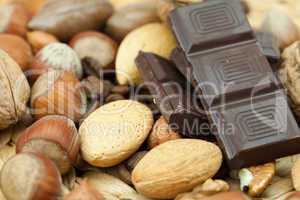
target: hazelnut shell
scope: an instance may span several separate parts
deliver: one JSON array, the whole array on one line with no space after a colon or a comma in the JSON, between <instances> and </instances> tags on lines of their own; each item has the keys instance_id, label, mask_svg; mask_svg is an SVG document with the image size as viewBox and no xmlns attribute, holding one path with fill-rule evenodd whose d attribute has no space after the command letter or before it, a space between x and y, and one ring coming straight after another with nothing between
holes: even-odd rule
<instances>
[{"instance_id":1,"label":"hazelnut shell","mask_svg":"<svg viewBox=\"0 0 300 200\"><path fill-rule=\"evenodd\" d=\"M17 153L21 152L23 147L28 141L36 139L42 139L50 141L60 145L67 154L72 163L76 162L79 151L80 145L79 136L74 122L66 117L53 115L54 116L47 116L42 118L26 129L18 139L16 145L16 149Z\"/></svg>"}]
</instances>

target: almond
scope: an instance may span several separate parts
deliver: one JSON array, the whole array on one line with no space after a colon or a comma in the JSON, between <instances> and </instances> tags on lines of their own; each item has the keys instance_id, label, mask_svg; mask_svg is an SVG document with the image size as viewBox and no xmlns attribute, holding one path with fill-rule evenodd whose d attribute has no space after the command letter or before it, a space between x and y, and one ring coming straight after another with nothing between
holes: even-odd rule
<instances>
[{"instance_id":1,"label":"almond","mask_svg":"<svg viewBox=\"0 0 300 200\"><path fill-rule=\"evenodd\" d=\"M176 140L172 140L162 144L154 148L145 155L137 164L132 173L132 180L137 190L142 194L148 197L162 199L168 199L175 198L178 194L190 191L192 189L196 186L204 182L215 175L219 169L222 163L222 154L219 148L214 144L202 140L192 139L178 139Z\"/></svg>"},{"instance_id":2,"label":"almond","mask_svg":"<svg viewBox=\"0 0 300 200\"><path fill-rule=\"evenodd\" d=\"M83 73L82 68L82 66L79 58L74 50L68 46L64 44L60 43L54 43L46 46L37 53L33 61L32 66L33 79L36 79L37 76L49 70L50 69L58 70L69 71L73 72L79 78L81 78Z\"/></svg>"},{"instance_id":3,"label":"almond","mask_svg":"<svg viewBox=\"0 0 300 200\"><path fill-rule=\"evenodd\" d=\"M171 51L177 46L176 41L169 27L161 23L151 23L142 26L134 30L127 35L124 39L120 45L117 55L116 60L116 75L118 83L122 85L131 84L138 84L142 81L137 67L135 63L135 59L140 51L144 51L154 53L166 58L170 57Z\"/></svg>"},{"instance_id":4,"label":"almond","mask_svg":"<svg viewBox=\"0 0 300 200\"><path fill-rule=\"evenodd\" d=\"M29 20L29 14L27 10L22 5L14 4L9 4L0 7L0 32L5 33L9 33L18 35L24 37L26 36L27 28L27 24Z\"/></svg>"},{"instance_id":5,"label":"almond","mask_svg":"<svg viewBox=\"0 0 300 200\"><path fill-rule=\"evenodd\" d=\"M36 30L41 30L53 34L61 40L66 41L68 40L76 34L88 30L94 30L100 28L104 24L106 20L112 13L112 7L110 3L106 0L63 0L65 1L57 0L52 0L47 2L33 19L29 23L29 28Z\"/></svg>"},{"instance_id":6,"label":"almond","mask_svg":"<svg viewBox=\"0 0 300 200\"><path fill-rule=\"evenodd\" d=\"M85 119L79 129L79 133L81 138L81 150L83 159L93 166L102 167L111 167L119 164L128 158L138 150L147 137L153 125L153 118L151 110L146 106L136 101L130 100L119 100L100 107Z\"/></svg>"},{"instance_id":7,"label":"almond","mask_svg":"<svg viewBox=\"0 0 300 200\"><path fill-rule=\"evenodd\" d=\"M109 200L139 200L151 200L139 194L132 188L128 185L122 181L115 177L104 173L98 172L89 172L84 175L84 178L86 178L88 184L98 190L104 197L104 199Z\"/></svg>"},{"instance_id":8,"label":"almond","mask_svg":"<svg viewBox=\"0 0 300 200\"><path fill-rule=\"evenodd\" d=\"M117 43L111 39L111 38L106 35L102 33L90 31L86 32L84 32L80 33L73 37L73 38L70 42L70 46L76 51L80 59L88 58L93 59L96 63L96 65L93 65L94 70L99 71L103 68L111 67L114 63L115 58L117 51ZM100 69L98 68L101 67Z\"/></svg>"},{"instance_id":9,"label":"almond","mask_svg":"<svg viewBox=\"0 0 300 200\"><path fill-rule=\"evenodd\" d=\"M49 44L53 43L58 42L58 40L55 36L45 32L41 31L32 31L27 33L27 39L29 43L32 47L34 52L36 53L41 49Z\"/></svg>"}]
</instances>

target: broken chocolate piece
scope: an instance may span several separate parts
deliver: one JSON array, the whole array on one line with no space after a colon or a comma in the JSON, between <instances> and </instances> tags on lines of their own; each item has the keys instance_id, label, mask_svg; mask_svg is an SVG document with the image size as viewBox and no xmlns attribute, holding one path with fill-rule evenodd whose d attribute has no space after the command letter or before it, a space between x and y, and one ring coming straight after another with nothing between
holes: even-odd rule
<instances>
[{"instance_id":1,"label":"broken chocolate piece","mask_svg":"<svg viewBox=\"0 0 300 200\"><path fill-rule=\"evenodd\" d=\"M184 135L193 137L194 136L208 136L208 121L206 113L203 110L200 103L196 103L198 99L189 99L193 96L188 94L188 91L192 91L192 87L190 85L171 62L157 55L150 53L146 53L140 52L136 60L138 68L146 86L154 97L155 102L173 130Z\"/></svg>"}]
</instances>

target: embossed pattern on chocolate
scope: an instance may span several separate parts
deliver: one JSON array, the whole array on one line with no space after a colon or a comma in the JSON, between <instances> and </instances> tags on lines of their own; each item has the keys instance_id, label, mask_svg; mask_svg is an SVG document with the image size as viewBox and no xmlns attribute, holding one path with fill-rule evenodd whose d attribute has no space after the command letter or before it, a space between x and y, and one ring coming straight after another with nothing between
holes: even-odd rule
<instances>
[{"instance_id":1,"label":"embossed pattern on chocolate","mask_svg":"<svg viewBox=\"0 0 300 200\"><path fill-rule=\"evenodd\" d=\"M265 39L265 35L258 35L261 43L260 47L252 31L240 4L237 0L212 0L190 6L178 8L171 13L170 19L174 33L185 55L185 66L190 67L197 86L202 90L202 102L205 109L209 114L211 123L211 130L216 136L219 144L223 150L230 167L234 169L269 162L275 159L300 152L300 133L298 125L289 107L285 93L281 90L282 86L273 73L272 69L265 56L278 58L272 38Z\"/></svg>"}]
</instances>

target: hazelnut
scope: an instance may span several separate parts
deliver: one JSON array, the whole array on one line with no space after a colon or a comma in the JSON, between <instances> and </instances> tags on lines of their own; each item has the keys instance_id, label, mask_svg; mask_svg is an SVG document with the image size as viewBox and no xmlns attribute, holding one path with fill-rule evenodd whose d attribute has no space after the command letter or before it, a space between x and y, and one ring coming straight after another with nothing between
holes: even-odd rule
<instances>
[{"instance_id":1,"label":"hazelnut","mask_svg":"<svg viewBox=\"0 0 300 200\"><path fill-rule=\"evenodd\" d=\"M21 153L23 154L18 154L13 157L6 162L1 171L0 177L0 181L1 189L5 197L9 200L32 199L36 199L51 200L59 198L61 195L61 178L59 172L54 163L50 160L42 155L33 153Z\"/></svg>"},{"instance_id":2,"label":"hazelnut","mask_svg":"<svg viewBox=\"0 0 300 200\"><path fill-rule=\"evenodd\" d=\"M299 30L297 26L291 18L286 14L284 10L279 7L275 7L267 13L265 18L262 23L261 28L262 31L269 32L273 34L278 40L280 48L282 49L290 45L294 42L298 40L299 40L300 35Z\"/></svg>"},{"instance_id":3,"label":"hazelnut","mask_svg":"<svg viewBox=\"0 0 300 200\"><path fill-rule=\"evenodd\" d=\"M80 146L79 137L77 130L73 121L63 116L47 116L42 118L26 129L18 139L16 146L17 153L22 152L37 152L42 154L46 156L51 159L55 163L62 174L64 174L69 171L72 165L76 162L79 151Z\"/></svg>"},{"instance_id":4,"label":"hazelnut","mask_svg":"<svg viewBox=\"0 0 300 200\"><path fill-rule=\"evenodd\" d=\"M59 42L57 38L53 35L50 34L46 32L40 31L32 31L27 33L27 39L29 43L32 47L34 52L36 53L44 47L52 43Z\"/></svg>"},{"instance_id":5,"label":"hazelnut","mask_svg":"<svg viewBox=\"0 0 300 200\"><path fill-rule=\"evenodd\" d=\"M0 88L1 94L0 117L0 129L4 129L11 125L12 125L18 122L26 112L26 104L29 98L30 94L30 88L25 76L19 66L7 53L0 49L0 83L1 81Z\"/></svg>"},{"instance_id":6,"label":"hazelnut","mask_svg":"<svg viewBox=\"0 0 300 200\"><path fill-rule=\"evenodd\" d=\"M23 71L25 71L29 68L31 63L33 59L33 57L30 45L22 38L18 36L10 34L0 34L0 48L7 52L12 58L16 61Z\"/></svg>"},{"instance_id":7,"label":"hazelnut","mask_svg":"<svg viewBox=\"0 0 300 200\"><path fill-rule=\"evenodd\" d=\"M249 169L243 168L245 169L240 170L239 174L241 185L241 190L247 192L250 196L255 197L260 196L271 182L273 177L274 177L275 171L275 167L274 163L269 163L263 165L247 168Z\"/></svg>"},{"instance_id":8,"label":"hazelnut","mask_svg":"<svg viewBox=\"0 0 300 200\"><path fill-rule=\"evenodd\" d=\"M79 81L73 73L65 71L57 71L49 71L39 77L35 83L32 88L31 101L31 108L32 106L34 116L38 119L44 116L53 114L66 116L76 122L78 122L86 112L86 95Z\"/></svg>"},{"instance_id":9,"label":"hazelnut","mask_svg":"<svg viewBox=\"0 0 300 200\"><path fill-rule=\"evenodd\" d=\"M84 180L79 184L77 185L73 191L66 196L65 195L64 200L104 200L104 198L97 190L90 186L86 180Z\"/></svg>"},{"instance_id":10,"label":"hazelnut","mask_svg":"<svg viewBox=\"0 0 300 200\"><path fill-rule=\"evenodd\" d=\"M157 17L156 6L157 2L156 1L148 2L142 1L140 2L132 3L117 10L108 20L106 26L106 32L110 35L115 39L119 41L121 41L128 33L137 28L148 23L154 22L158 22L159 20L158 15Z\"/></svg>"},{"instance_id":11,"label":"hazelnut","mask_svg":"<svg viewBox=\"0 0 300 200\"><path fill-rule=\"evenodd\" d=\"M155 123L151 132L148 138L148 145L150 149L154 148L154 147L170 140L178 139L182 137L177 133L171 130L166 120L162 115Z\"/></svg>"},{"instance_id":12,"label":"hazelnut","mask_svg":"<svg viewBox=\"0 0 300 200\"><path fill-rule=\"evenodd\" d=\"M22 5L16 4L8 4L0 7L0 32L2 33L6 33L15 34L24 37L26 36L27 28L27 24L29 20L29 14L27 10Z\"/></svg>"},{"instance_id":13,"label":"hazelnut","mask_svg":"<svg viewBox=\"0 0 300 200\"><path fill-rule=\"evenodd\" d=\"M59 70L70 71L76 74L77 77L80 78L82 77L82 66L79 58L74 50L68 46L64 44L60 43L53 43L46 46L39 51L36 55L34 59L32 64L33 76L32 78L36 80L37 76L44 73L50 69Z\"/></svg>"},{"instance_id":14,"label":"hazelnut","mask_svg":"<svg viewBox=\"0 0 300 200\"><path fill-rule=\"evenodd\" d=\"M76 35L73 38L70 42L70 46L75 50L78 55L80 59L88 58L93 59L95 63L95 64L91 66L97 71L101 70L101 68L104 68L111 67L115 59L115 58L117 51L117 43L111 39L111 38L106 35L102 33L91 31L87 31L89 32L83 32Z\"/></svg>"}]
</instances>

